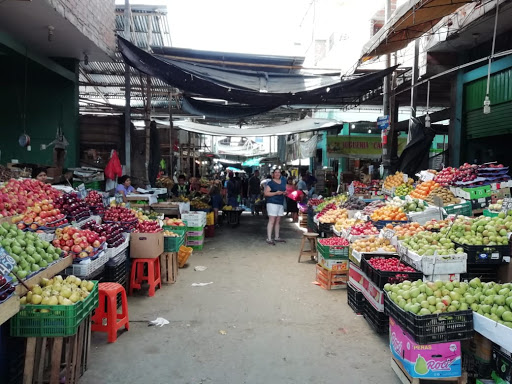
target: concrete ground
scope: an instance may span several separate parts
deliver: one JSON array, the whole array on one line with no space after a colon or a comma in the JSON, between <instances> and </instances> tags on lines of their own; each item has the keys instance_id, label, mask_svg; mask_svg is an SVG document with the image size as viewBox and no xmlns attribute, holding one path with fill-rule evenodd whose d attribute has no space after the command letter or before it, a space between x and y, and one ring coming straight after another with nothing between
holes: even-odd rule
<instances>
[{"instance_id":1,"label":"concrete ground","mask_svg":"<svg viewBox=\"0 0 512 384\"><path fill-rule=\"evenodd\" d=\"M265 244L266 219L260 215L255 218L245 212L238 228L225 226L215 231L215 237L206 239L203 251L194 253L189 260L188 268L180 269L177 284L163 286L152 298L140 295L129 297L130 330L119 334L116 344L107 344L106 334L94 332L88 369L80 381L81 384L139 383L158 384L260 384L302 383L383 384L398 384L399 380L390 367L390 353L387 338L376 334L362 317L355 314L347 304L346 290L327 291L311 283L315 280L315 264L307 259L297 264L301 231L286 218L280 235L289 242L272 246ZM161 327L148 327L148 320L164 317L171 323ZM191 287L193 282L214 282L204 287ZM194 271L194 267L200 265L208 267L204 272Z\"/></svg>"}]
</instances>

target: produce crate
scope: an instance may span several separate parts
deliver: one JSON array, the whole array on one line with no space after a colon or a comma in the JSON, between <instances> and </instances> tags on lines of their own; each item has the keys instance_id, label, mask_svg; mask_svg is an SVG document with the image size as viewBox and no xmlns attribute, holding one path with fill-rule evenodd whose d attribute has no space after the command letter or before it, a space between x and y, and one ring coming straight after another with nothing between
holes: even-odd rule
<instances>
[{"instance_id":1,"label":"produce crate","mask_svg":"<svg viewBox=\"0 0 512 384\"><path fill-rule=\"evenodd\" d=\"M455 194L460 197L467 199L467 200L472 199L477 199L490 196L491 194L491 188L490 184L485 186L476 187L470 188L457 188Z\"/></svg>"},{"instance_id":2,"label":"produce crate","mask_svg":"<svg viewBox=\"0 0 512 384\"><path fill-rule=\"evenodd\" d=\"M130 238L129 234L122 234L125 238L125 240L122 244L117 247L111 248L107 248L106 252L109 258L110 259L111 259L122 253L128 248L130 240Z\"/></svg>"},{"instance_id":3,"label":"produce crate","mask_svg":"<svg viewBox=\"0 0 512 384\"><path fill-rule=\"evenodd\" d=\"M512 357L510 353L503 352L499 346L493 343L492 355L493 353L493 366L494 370L502 379L512 383Z\"/></svg>"},{"instance_id":4,"label":"produce crate","mask_svg":"<svg viewBox=\"0 0 512 384\"><path fill-rule=\"evenodd\" d=\"M185 237L186 236L182 235L177 237L164 236L164 252L176 252L178 251L180 246L184 244L185 240Z\"/></svg>"},{"instance_id":5,"label":"produce crate","mask_svg":"<svg viewBox=\"0 0 512 384\"><path fill-rule=\"evenodd\" d=\"M204 227L206 224L206 212L199 211L195 211L195 212L184 213L181 215L181 219L185 222L186 222L187 226L199 226Z\"/></svg>"},{"instance_id":6,"label":"produce crate","mask_svg":"<svg viewBox=\"0 0 512 384\"><path fill-rule=\"evenodd\" d=\"M462 369L467 373L469 378L477 378L481 379L486 378L490 378L493 369L492 367L492 363L486 363L479 360L474 355L470 353L465 353L463 350L462 357Z\"/></svg>"},{"instance_id":7,"label":"produce crate","mask_svg":"<svg viewBox=\"0 0 512 384\"><path fill-rule=\"evenodd\" d=\"M349 283L347 285L347 299L348 305L352 308L355 313L363 313L365 305L366 300L364 297L363 293L357 290Z\"/></svg>"},{"instance_id":8,"label":"produce crate","mask_svg":"<svg viewBox=\"0 0 512 384\"><path fill-rule=\"evenodd\" d=\"M372 221L373 225L379 230L383 228L388 224L390 224L394 226L405 224L409 222L410 221L406 221L384 220L380 220L378 221Z\"/></svg>"},{"instance_id":9,"label":"produce crate","mask_svg":"<svg viewBox=\"0 0 512 384\"><path fill-rule=\"evenodd\" d=\"M499 212L494 212L487 209L484 209L483 212L483 216L488 217L497 217L499 214Z\"/></svg>"},{"instance_id":10,"label":"produce crate","mask_svg":"<svg viewBox=\"0 0 512 384\"><path fill-rule=\"evenodd\" d=\"M346 271L329 271L324 268L319 264L317 264L316 269L316 280L323 289L330 290L345 288L347 285L349 277Z\"/></svg>"},{"instance_id":11,"label":"produce crate","mask_svg":"<svg viewBox=\"0 0 512 384\"><path fill-rule=\"evenodd\" d=\"M473 321L473 310L467 310L419 316L403 310L397 305L385 293L384 298L384 312L389 316L393 317L412 337L417 344L428 344L462 340L471 338L474 332Z\"/></svg>"},{"instance_id":12,"label":"produce crate","mask_svg":"<svg viewBox=\"0 0 512 384\"><path fill-rule=\"evenodd\" d=\"M83 301L79 301L73 305L26 305L10 320L10 331L12 336L19 337L51 337L70 336L76 333L80 324L98 305L99 300L98 287L98 281L94 281L94 288ZM48 312L42 312L42 310L48 310Z\"/></svg>"},{"instance_id":13,"label":"produce crate","mask_svg":"<svg viewBox=\"0 0 512 384\"><path fill-rule=\"evenodd\" d=\"M102 252L96 259L87 263L81 262L83 263L73 264L70 267L66 268L65 273L68 275L74 275L78 277L82 277L91 275L98 269L108 262L109 256L107 252Z\"/></svg>"},{"instance_id":14,"label":"produce crate","mask_svg":"<svg viewBox=\"0 0 512 384\"><path fill-rule=\"evenodd\" d=\"M80 180L74 180L72 184L73 186L73 188L77 188L79 185L84 184L85 188L88 189L100 191L104 190L103 189L104 181L98 181L84 182Z\"/></svg>"},{"instance_id":15,"label":"produce crate","mask_svg":"<svg viewBox=\"0 0 512 384\"><path fill-rule=\"evenodd\" d=\"M455 215L472 216L472 205L470 201L466 201L463 203L453 205L443 206L444 215L445 219L448 215Z\"/></svg>"},{"instance_id":16,"label":"produce crate","mask_svg":"<svg viewBox=\"0 0 512 384\"><path fill-rule=\"evenodd\" d=\"M510 245L471 245L459 244L456 242L453 243L458 247L462 247L467 255L468 256L467 263L470 264L501 264L503 261L503 256L510 256Z\"/></svg>"},{"instance_id":17,"label":"produce crate","mask_svg":"<svg viewBox=\"0 0 512 384\"><path fill-rule=\"evenodd\" d=\"M178 273L178 256L177 252L165 252L160 255L161 278L163 284L172 284L176 282Z\"/></svg>"},{"instance_id":18,"label":"produce crate","mask_svg":"<svg viewBox=\"0 0 512 384\"><path fill-rule=\"evenodd\" d=\"M103 276L103 281L108 282L114 282L119 283L123 282L126 278L129 270L128 268L129 264L129 261L125 254L125 258L121 257L122 258L117 259L115 263L111 263L110 260L105 267L105 270Z\"/></svg>"},{"instance_id":19,"label":"produce crate","mask_svg":"<svg viewBox=\"0 0 512 384\"><path fill-rule=\"evenodd\" d=\"M361 256L361 269L366 275L379 289L383 289L385 284L391 279L391 283L398 283L405 280L415 281L423 278L423 273L418 271L414 272L385 271L378 270L367 261L373 258L382 258L386 259L393 258L399 259L397 256L386 254L377 254L363 253ZM410 266L406 262L402 261L403 264ZM397 281L393 281L393 279L397 279Z\"/></svg>"},{"instance_id":20,"label":"produce crate","mask_svg":"<svg viewBox=\"0 0 512 384\"><path fill-rule=\"evenodd\" d=\"M489 282L493 281L495 282L499 281L498 274L498 266L495 264L473 264L468 266L467 273L461 274L460 281L469 281L476 277L477 277L483 282Z\"/></svg>"},{"instance_id":21,"label":"produce crate","mask_svg":"<svg viewBox=\"0 0 512 384\"><path fill-rule=\"evenodd\" d=\"M203 248L204 244L196 245L191 245L187 244L187 247L189 247L193 249L194 250L201 251Z\"/></svg>"},{"instance_id":22,"label":"produce crate","mask_svg":"<svg viewBox=\"0 0 512 384\"><path fill-rule=\"evenodd\" d=\"M365 300L364 306L363 315L366 320L375 331L380 334L385 334L389 332L389 316L382 312L381 312L374 308L372 304Z\"/></svg>"},{"instance_id":23,"label":"produce crate","mask_svg":"<svg viewBox=\"0 0 512 384\"><path fill-rule=\"evenodd\" d=\"M336 246L322 245L318 239L317 241L317 249L320 254L326 259L348 259L349 253L349 246Z\"/></svg>"},{"instance_id":24,"label":"produce crate","mask_svg":"<svg viewBox=\"0 0 512 384\"><path fill-rule=\"evenodd\" d=\"M184 235L187 231L187 227L185 226L164 226L162 227L164 231L167 230L173 232L177 234Z\"/></svg>"},{"instance_id":25,"label":"produce crate","mask_svg":"<svg viewBox=\"0 0 512 384\"><path fill-rule=\"evenodd\" d=\"M398 244L398 250L402 260L417 270L428 276L433 275L447 274L462 273L466 273L467 267L467 254L442 255L432 256L426 256L424 257L407 248L400 241Z\"/></svg>"}]
</instances>

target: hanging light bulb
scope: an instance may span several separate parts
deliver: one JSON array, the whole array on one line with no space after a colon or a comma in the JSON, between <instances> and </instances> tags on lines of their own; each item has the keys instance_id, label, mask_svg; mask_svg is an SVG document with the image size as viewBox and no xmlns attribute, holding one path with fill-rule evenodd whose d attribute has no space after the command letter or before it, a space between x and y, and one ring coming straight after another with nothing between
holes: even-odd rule
<instances>
[{"instance_id":1,"label":"hanging light bulb","mask_svg":"<svg viewBox=\"0 0 512 384\"><path fill-rule=\"evenodd\" d=\"M427 111L427 113L425 117L425 127L430 128L431 124L431 121L430 116Z\"/></svg>"},{"instance_id":2,"label":"hanging light bulb","mask_svg":"<svg viewBox=\"0 0 512 384\"><path fill-rule=\"evenodd\" d=\"M486 95L484 100L484 104L483 113L485 114L489 114L491 113L490 100L488 95Z\"/></svg>"}]
</instances>

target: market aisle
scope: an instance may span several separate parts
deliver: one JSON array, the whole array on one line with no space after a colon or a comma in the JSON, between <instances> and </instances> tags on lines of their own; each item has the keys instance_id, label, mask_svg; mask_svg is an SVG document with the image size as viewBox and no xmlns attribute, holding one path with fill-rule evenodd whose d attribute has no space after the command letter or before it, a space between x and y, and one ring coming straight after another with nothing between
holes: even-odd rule
<instances>
[{"instance_id":1,"label":"market aisle","mask_svg":"<svg viewBox=\"0 0 512 384\"><path fill-rule=\"evenodd\" d=\"M80 384L126 383L173 384L246 383L250 384L311 383L344 383L351 384L366 383L395 384L399 382L390 367L390 353L386 338L382 338L373 332L364 319L355 315L346 302L346 291L326 291L314 285L315 265L311 262L296 263L301 233L293 224L285 223L282 235L289 243L270 246L265 243L265 219L244 214L239 228L226 227L217 231L214 238L208 239L202 252L193 254L189 262L189 268L180 270L177 284L160 289L153 298L129 297L130 331L120 335L116 343L107 345L105 334L94 333L88 370L81 380ZM171 323L161 328L147 327L147 321L162 316ZM191 287L192 282L211 282L211 286ZM205 272L195 272L193 268L199 264L209 267Z\"/></svg>"}]
</instances>

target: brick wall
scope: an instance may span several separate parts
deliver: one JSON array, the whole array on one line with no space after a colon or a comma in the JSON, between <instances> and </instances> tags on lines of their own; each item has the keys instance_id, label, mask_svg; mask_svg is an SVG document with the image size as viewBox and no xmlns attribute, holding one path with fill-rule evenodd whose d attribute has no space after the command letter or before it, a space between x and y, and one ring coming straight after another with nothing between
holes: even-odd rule
<instances>
[{"instance_id":1,"label":"brick wall","mask_svg":"<svg viewBox=\"0 0 512 384\"><path fill-rule=\"evenodd\" d=\"M112 55L115 50L116 43L114 31L115 29L115 0L45 0L61 15L68 20L79 30L99 47L108 54Z\"/></svg>"}]
</instances>

